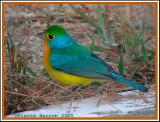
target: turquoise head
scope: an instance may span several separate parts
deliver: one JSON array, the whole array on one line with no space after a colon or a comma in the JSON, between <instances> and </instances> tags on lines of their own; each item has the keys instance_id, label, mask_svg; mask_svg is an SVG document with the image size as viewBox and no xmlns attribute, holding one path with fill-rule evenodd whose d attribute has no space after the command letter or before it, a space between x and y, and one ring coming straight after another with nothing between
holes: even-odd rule
<instances>
[{"instance_id":1,"label":"turquoise head","mask_svg":"<svg viewBox=\"0 0 160 122\"><path fill-rule=\"evenodd\" d=\"M46 29L44 33L45 35L45 41L47 41L48 45L51 49L58 49L66 47L72 44L73 42L73 41L70 35L66 32L64 28L58 25L54 25L50 26Z\"/></svg>"}]
</instances>

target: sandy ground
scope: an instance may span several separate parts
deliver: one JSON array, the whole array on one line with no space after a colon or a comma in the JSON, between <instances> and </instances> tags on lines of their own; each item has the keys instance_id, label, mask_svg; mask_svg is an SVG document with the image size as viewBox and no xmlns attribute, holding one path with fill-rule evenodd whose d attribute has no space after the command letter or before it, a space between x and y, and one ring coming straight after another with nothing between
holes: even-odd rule
<instances>
[{"instance_id":1,"label":"sandy ground","mask_svg":"<svg viewBox=\"0 0 160 122\"><path fill-rule=\"evenodd\" d=\"M65 117L63 116L70 117L154 117L155 106L154 108L155 103L154 99L155 93L151 93L153 92L149 93L145 93L147 94L145 95L147 99L145 101L142 99L137 99L123 98L111 103L99 102L99 98L94 97L82 100L66 102L61 104L46 106L39 109L34 110L30 111L26 111L7 116L10 117L34 117ZM123 97L126 96L131 95L136 93L133 91L129 91L127 92L120 93Z\"/></svg>"}]
</instances>

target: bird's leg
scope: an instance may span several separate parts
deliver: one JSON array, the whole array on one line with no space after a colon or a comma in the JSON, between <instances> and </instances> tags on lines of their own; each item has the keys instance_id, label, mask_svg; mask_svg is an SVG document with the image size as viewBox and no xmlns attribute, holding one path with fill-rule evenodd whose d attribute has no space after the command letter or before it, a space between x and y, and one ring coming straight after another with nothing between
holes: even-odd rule
<instances>
[{"instance_id":1,"label":"bird's leg","mask_svg":"<svg viewBox=\"0 0 160 122\"><path fill-rule=\"evenodd\" d=\"M76 86L71 90L70 95L72 96L77 93L81 88L82 90L82 86Z\"/></svg>"},{"instance_id":2,"label":"bird's leg","mask_svg":"<svg viewBox=\"0 0 160 122\"><path fill-rule=\"evenodd\" d=\"M77 91L78 91L83 87L81 86L75 86L74 88L73 86L72 92Z\"/></svg>"},{"instance_id":3,"label":"bird's leg","mask_svg":"<svg viewBox=\"0 0 160 122\"><path fill-rule=\"evenodd\" d=\"M82 87L80 86L76 86L72 87L70 90L70 88L65 91L66 92L62 94L64 95L67 95L72 96L78 92Z\"/></svg>"},{"instance_id":4,"label":"bird's leg","mask_svg":"<svg viewBox=\"0 0 160 122\"><path fill-rule=\"evenodd\" d=\"M74 95L81 90L86 88L87 87L89 86L76 86L71 89L73 90L70 90L67 94L67 95L72 96Z\"/></svg>"},{"instance_id":5,"label":"bird's leg","mask_svg":"<svg viewBox=\"0 0 160 122\"><path fill-rule=\"evenodd\" d=\"M105 88L104 85L104 83L100 81L93 81L91 84L91 85L96 87L96 93L102 94ZM97 87L98 87L98 88L97 89Z\"/></svg>"}]
</instances>

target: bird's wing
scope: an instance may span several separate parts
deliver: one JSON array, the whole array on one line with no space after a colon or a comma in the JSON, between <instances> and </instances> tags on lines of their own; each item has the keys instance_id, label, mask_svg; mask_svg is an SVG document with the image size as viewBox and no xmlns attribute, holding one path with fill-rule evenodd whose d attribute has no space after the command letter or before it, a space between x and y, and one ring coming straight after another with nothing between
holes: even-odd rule
<instances>
[{"instance_id":1,"label":"bird's wing","mask_svg":"<svg viewBox=\"0 0 160 122\"><path fill-rule=\"evenodd\" d=\"M112 71L113 71L111 67L106 63L102 60L93 54L92 54L89 56L77 56L61 54L51 54L50 58L50 62L53 68L54 68L63 72L74 75L84 77L95 78L102 79L107 77L105 76L111 76Z\"/></svg>"}]
</instances>

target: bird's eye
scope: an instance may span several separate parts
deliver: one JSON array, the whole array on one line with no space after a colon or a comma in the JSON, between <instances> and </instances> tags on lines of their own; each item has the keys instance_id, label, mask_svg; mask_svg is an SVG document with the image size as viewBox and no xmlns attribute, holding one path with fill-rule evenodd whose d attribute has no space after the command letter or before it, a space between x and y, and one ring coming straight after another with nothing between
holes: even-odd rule
<instances>
[{"instance_id":1,"label":"bird's eye","mask_svg":"<svg viewBox=\"0 0 160 122\"><path fill-rule=\"evenodd\" d=\"M48 39L50 40L54 38L54 36L52 35L48 35Z\"/></svg>"}]
</instances>

